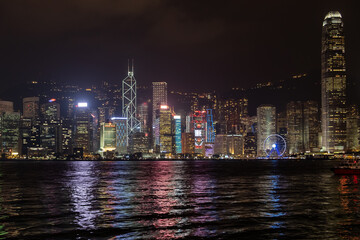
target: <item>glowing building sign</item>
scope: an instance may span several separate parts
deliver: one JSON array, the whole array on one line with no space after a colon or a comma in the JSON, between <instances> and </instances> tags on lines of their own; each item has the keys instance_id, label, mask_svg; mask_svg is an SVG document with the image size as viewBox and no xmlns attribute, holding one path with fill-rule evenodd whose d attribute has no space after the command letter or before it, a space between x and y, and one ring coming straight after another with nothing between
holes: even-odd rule
<instances>
[{"instance_id":1,"label":"glowing building sign","mask_svg":"<svg viewBox=\"0 0 360 240\"><path fill-rule=\"evenodd\" d=\"M204 150L205 150L204 146L205 140L205 125L206 121L205 117L206 113L205 111L195 111L193 115L192 113L192 123L195 141L195 153L200 154L204 154Z\"/></svg>"},{"instance_id":2,"label":"glowing building sign","mask_svg":"<svg viewBox=\"0 0 360 240\"><path fill-rule=\"evenodd\" d=\"M77 105L77 107L88 107L88 103L86 102L79 102Z\"/></svg>"}]
</instances>

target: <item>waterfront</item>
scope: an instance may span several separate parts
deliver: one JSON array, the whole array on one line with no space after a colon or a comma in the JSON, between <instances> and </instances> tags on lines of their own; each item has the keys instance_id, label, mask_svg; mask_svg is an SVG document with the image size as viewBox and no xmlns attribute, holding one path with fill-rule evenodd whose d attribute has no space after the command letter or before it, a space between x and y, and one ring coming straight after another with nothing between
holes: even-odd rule
<instances>
[{"instance_id":1,"label":"waterfront","mask_svg":"<svg viewBox=\"0 0 360 240\"><path fill-rule=\"evenodd\" d=\"M360 211L359 178L355 176L336 176L329 170L334 164L333 160L201 160L196 161L91 161L0 161L0 239L156 239L189 238L237 239L244 238L280 239L284 238L313 239L358 239L360 232Z\"/></svg>"}]
</instances>

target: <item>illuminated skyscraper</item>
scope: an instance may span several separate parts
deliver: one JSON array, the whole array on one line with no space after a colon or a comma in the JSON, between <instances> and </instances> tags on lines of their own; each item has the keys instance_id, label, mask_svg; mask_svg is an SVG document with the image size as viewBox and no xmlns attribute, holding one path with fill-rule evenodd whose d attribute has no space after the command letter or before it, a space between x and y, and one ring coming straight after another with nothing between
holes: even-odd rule
<instances>
[{"instance_id":1,"label":"illuminated skyscraper","mask_svg":"<svg viewBox=\"0 0 360 240\"><path fill-rule=\"evenodd\" d=\"M359 149L359 112L356 105L352 105L348 107L347 120L347 150L350 151L358 151Z\"/></svg>"},{"instance_id":2,"label":"illuminated skyscraper","mask_svg":"<svg viewBox=\"0 0 360 240\"><path fill-rule=\"evenodd\" d=\"M165 82L153 82L152 85L153 94L152 99L152 124L153 128L152 131L153 139L153 143L154 147L156 145L155 140L156 142L155 135L155 131L156 113L159 109L161 105L167 105L167 83Z\"/></svg>"},{"instance_id":3,"label":"illuminated skyscraper","mask_svg":"<svg viewBox=\"0 0 360 240\"><path fill-rule=\"evenodd\" d=\"M257 156L265 156L264 147L264 142L267 137L272 134L276 134L276 109L274 106L268 105L262 105L257 108Z\"/></svg>"},{"instance_id":4,"label":"illuminated skyscraper","mask_svg":"<svg viewBox=\"0 0 360 240\"><path fill-rule=\"evenodd\" d=\"M161 153L167 154L172 152L172 139L171 118L171 112L169 106L165 105L161 105L159 109L156 114L155 127L155 142L157 146L157 150Z\"/></svg>"},{"instance_id":5,"label":"illuminated skyscraper","mask_svg":"<svg viewBox=\"0 0 360 240\"><path fill-rule=\"evenodd\" d=\"M147 136L150 132L150 128L149 113L149 106L148 102L143 102L142 104L138 106L138 118L140 122L141 126L141 132L145 133Z\"/></svg>"},{"instance_id":6,"label":"illuminated skyscraper","mask_svg":"<svg viewBox=\"0 0 360 240\"><path fill-rule=\"evenodd\" d=\"M174 123L175 129L175 153L178 154L182 153L182 149L181 132L181 117L180 115L176 115L172 118L174 118L175 125Z\"/></svg>"},{"instance_id":7,"label":"illuminated skyscraper","mask_svg":"<svg viewBox=\"0 0 360 240\"><path fill-rule=\"evenodd\" d=\"M322 50L321 54L322 72L321 78L322 82L322 146L324 151L332 152L343 151L346 144L346 80L345 57L345 49L343 25L342 17L340 13L336 11L332 11L327 14L323 22L322 35Z\"/></svg>"},{"instance_id":8,"label":"illuminated skyscraper","mask_svg":"<svg viewBox=\"0 0 360 240\"><path fill-rule=\"evenodd\" d=\"M4 105L0 111L0 153L2 154L4 153L8 155L16 155L20 152L19 144L19 140L20 112L13 112L12 110L13 102L6 102L0 101Z\"/></svg>"},{"instance_id":9,"label":"illuminated skyscraper","mask_svg":"<svg viewBox=\"0 0 360 240\"><path fill-rule=\"evenodd\" d=\"M192 119L191 124L193 134L194 132L195 146L195 154L200 154L204 155L205 153L205 148L206 128L205 129L206 122L206 111L195 111L192 115Z\"/></svg>"},{"instance_id":10,"label":"illuminated skyscraper","mask_svg":"<svg viewBox=\"0 0 360 240\"><path fill-rule=\"evenodd\" d=\"M75 118L74 141L75 148L83 149L83 153L88 154L93 151L92 150L92 136L93 138L92 129L92 118L90 110L88 107L87 103L83 102L76 104L75 114Z\"/></svg>"},{"instance_id":11,"label":"illuminated skyscraper","mask_svg":"<svg viewBox=\"0 0 360 240\"><path fill-rule=\"evenodd\" d=\"M9 101L4 101L0 100L0 112L12 112L14 111L13 106L13 102Z\"/></svg>"},{"instance_id":12,"label":"illuminated skyscraper","mask_svg":"<svg viewBox=\"0 0 360 240\"><path fill-rule=\"evenodd\" d=\"M305 102L298 101L294 102L287 103L287 147L289 154L295 154L309 152L318 152L319 150L318 146L319 120L318 113L319 115L318 107L318 103L314 101L307 101Z\"/></svg>"},{"instance_id":13,"label":"illuminated skyscraper","mask_svg":"<svg viewBox=\"0 0 360 240\"><path fill-rule=\"evenodd\" d=\"M160 106L161 105L167 105L167 83L165 82L154 82L152 83L153 89L153 117L155 112Z\"/></svg>"},{"instance_id":14,"label":"illuminated skyscraper","mask_svg":"<svg viewBox=\"0 0 360 240\"><path fill-rule=\"evenodd\" d=\"M39 115L39 97L28 97L23 99L23 117L26 118L36 119Z\"/></svg>"},{"instance_id":15,"label":"illuminated skyscraper","mask_svg":"<svg viewBox=\"0 0 360 240\"><path fill-rule=\"evenodd\" d=\"M182 145L182 153L185 154L194 154L195 143L194 140L194 135L193 133L189 133L185 132L186 133L182 133L182 139L181 137Z\"/></svg>"},{"instance_id":16,"label":"illuminated skyscraper","mask_svg":"<svg viewBox=\"0 0 360 240\"><path fill-rule=\"evenodd\" d=\"M127 146L128 148L128 143L127 122L127 118L121 117L115 117L111 118L111 120L116 126L116 152L119 154L124 154L128 153Z\"/></svg>"},{"instance_id":17,"label":"illuminated skyscraper","mask_svg":"<svg viewBox=\"0 0 360 240\"><path fill-rule=\"evenodd\" d=\"M127 118L127 128L128 138L132 133L136 132L140 132L140 123L136 117L137 102L136 87L136 80L134 76L134 63L132 62L131 72L130 69L130 65L128 65L128 75L122 82L122 115Z\"/></svg>"},{"instance_id":18,"label":"illuminated skyscraper","mask_svg":"<svg viewBox=\"0 0 360 240\"><path fill-rule=\"evenodd\" d=\"M214 143L215 141L215 131L213 123L213 118L212 109L207 109L206 112L206 143Z\"/></svg>"},{"instance_id":19,"label":"illuminated skyscraper","mask_svg":"<svg viewBox=\"0 0 360 240\"><path fill-rule=\"evenodd\" d=\"M287 119L287 138L288 152L291 154L304 153L304 126L303 119L304 121L303 114L303 106L302 102L298 101L294 102L293 100L292 102L288 103L286 107Z\"/></svg>"},{"instance_id":20,"label":"illuminated skyscraper","mask_svg":"<svg viewBox=\"0 0 360 240\"><path fill-rule=\"evenodd\" d=\"M220 122L226 126L226 129L224 133L233 134L243 133L245 129L244 130L245 127L243 123L244 118L247 117L248 113L248 99L246 98L227 98L229 99L224 99L219 101L218 110L220 119Z\"/></svg>"},{"instance_id":21,"label":"illuminated skyscraper","mask_svg":"<svg viewBox=\"0 0 360 240\"><path fill-rule=\"evenodd\" d=\"M60 104L52 100L47 103L41 105L41 115L43 119L50 120L59 120L60 118Z\"/></svg>"},{"instance_id":22,"label":"illuminated skyscraper","mask_svg":"<svg viewBox=\"0 0 360 240\"><path fill-rule=\"evenodd\" d=\"M116 125L113 123L100 123L100 148L102 152L113 151L115 151L116 147Z\"/></svg>"}]
</instances>

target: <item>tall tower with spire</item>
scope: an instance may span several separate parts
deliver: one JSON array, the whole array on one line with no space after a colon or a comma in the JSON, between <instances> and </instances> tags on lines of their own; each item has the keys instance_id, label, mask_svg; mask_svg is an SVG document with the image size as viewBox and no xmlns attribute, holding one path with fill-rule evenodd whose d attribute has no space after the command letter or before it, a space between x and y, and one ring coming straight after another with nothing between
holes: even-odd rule
<instances>
[{"instance_id":1,"label":"tall tower with spire","mask_svg":"<svg viewBox=\"0 0 360 240\"><path fill-rule=\"evenodd\" d=\"M128 60L128 75L122 82L122 115L127 118L127 129L128 137L130 137L133 133L141 131L140 130L140 123L138 119L136 117L137 101L136 90L136 80L134 76L134 60L132 60L131 68L130 65L130 60Z\"/></svg>"},{"instance_id":2,"label":"tall tower with spire","mask_svg":"<svg viewBox=\"0 0 360 240\"><path fill-rule=\"evenodd\" d=\"M339 152L344 151L346 143L346 79L345 56L345 49L343 23L341 14L337 11L330 11L324 18L322 32L322 41L321 62L322 70L321 74L322 102L322 146L324 151L331 152Z\"/></svg>"}]
</instances>

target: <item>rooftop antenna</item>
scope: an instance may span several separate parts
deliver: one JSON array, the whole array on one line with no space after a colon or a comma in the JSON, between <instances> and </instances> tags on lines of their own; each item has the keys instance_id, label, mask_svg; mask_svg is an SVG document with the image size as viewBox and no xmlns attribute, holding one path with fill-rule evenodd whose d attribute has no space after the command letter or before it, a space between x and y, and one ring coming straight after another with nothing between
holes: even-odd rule
<instances>
[{"instance_id":1,"label":"rooftop antenna","mask_svg":"<svg viewBox=\"0 0 360 240\"><path fill-rule=\"evenodd\" d=\"M130 75L130 60L128 58L128 75Z\"/></svg>"},{"instance_id":2,"label":"rooftop antenna","mask_svg":"<svg viewBox=\"0 0 360 240\"><path fill-rule=\"evenodd\" d=\"M134 75L134 59L132 59L132 71Z\"/></svg>"}]
</instances>

